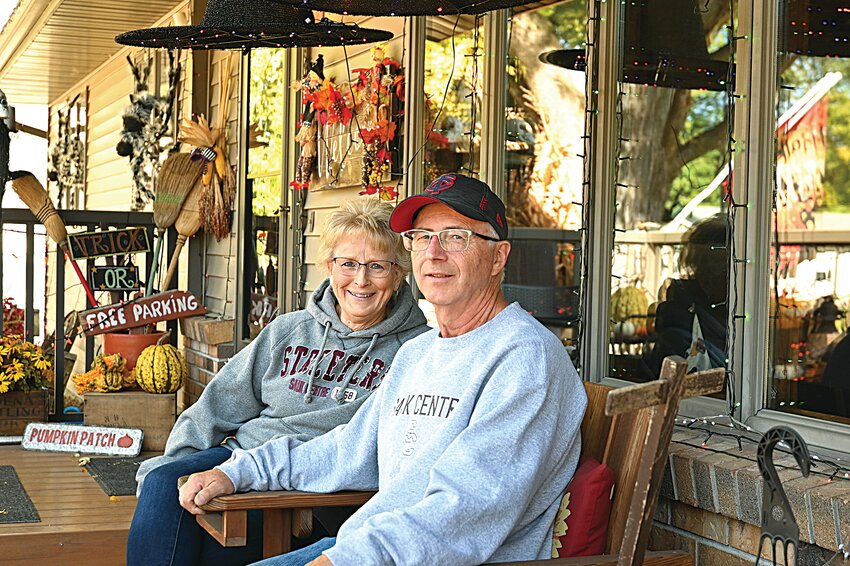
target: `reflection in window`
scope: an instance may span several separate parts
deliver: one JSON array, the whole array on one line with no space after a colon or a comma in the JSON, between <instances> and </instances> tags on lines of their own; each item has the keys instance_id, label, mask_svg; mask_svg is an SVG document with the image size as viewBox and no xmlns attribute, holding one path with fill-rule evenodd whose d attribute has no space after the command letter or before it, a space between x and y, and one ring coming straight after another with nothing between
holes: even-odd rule
<instances>
[{"instance_id":1,"label":"reflection in window","mask_svg":"<svg viewBox=\"0 0 850 566\"><path fill-rule=\"evenodd\" d=\"M585 112L585 75L582 71L566 69L537 56L571 48L583 48L586 41L587 1L572 0L537 10L515 11L509 25L509 56L506 72L508 80L506 97L505 193L507 197L508 216L512 227L509 238L513 246L503 286L507 300L516 301L560 336L571 351L575 352L578 324L579 246L582 223L582 190L584 178Z\"/></svg>"},{"instance_id":2,"label":"reflection in window","mask_svg":"<svg viewBox=\"0 0 850 566\"><path fill-rule=\"evenodd\" d=\"M702 369L726 366L728 271L726 196L730 144L727 101L734 79L728 48L732 4L691 0L649 0L638 3L624 3L622 34L617 172L614 250L610 310L609 372L612 376L634 381L656 379L664 356L678 355L687 359L691 368Z\"/></svg>"},{"instance_id":3,"label":"reflection in window","mask_svg":"<svg viewBox=\"0 0 850 566\"><path fill-rule=\"evenodd\" d=\"M847 326L846 313L850 299L850 232L846 231L850 217L850 120L850 63L847 36L850 14L836 2L781 1L781 21L777 62L782 85L777 94L775 209L771 270L772 298L771 352L773 363L767 406L779 410L819 416L846 423L850 417L850 380L846 369L850 363L850 341L846 340Z\"/></svg>"},{"instance_id":4,"label":"reflection in window","mask_svg":"<svg viewBox=\"0 0 850 566\"><path fill-rule=\"evenodd\" d=\"M246 227L244 272L246 295L243 300L244 318L243 338L253 339L259 332L277 313L277 273L280 268L278 253L279 213L281 189L282 138L284 127L283 94L286 88L286 69L284 65L284 50L265 49L249 51L250 71L248 150L248 161L244 209L253 211L246 220Z\"/></svg>"},{"instance_id":5,"label":"reflection in window","mask_svg":"<svg viewBox=\"0 0 850 566\"><path fill-rule=\"evenodd\" d=\"M425 183L444 173L462 171L478 173L480 160L481 102L483 83L483 23L474 16L461 15L456 17L427 17L427 28L425 62L425 144L423 152Z\"/></svg>"}]
</instances>

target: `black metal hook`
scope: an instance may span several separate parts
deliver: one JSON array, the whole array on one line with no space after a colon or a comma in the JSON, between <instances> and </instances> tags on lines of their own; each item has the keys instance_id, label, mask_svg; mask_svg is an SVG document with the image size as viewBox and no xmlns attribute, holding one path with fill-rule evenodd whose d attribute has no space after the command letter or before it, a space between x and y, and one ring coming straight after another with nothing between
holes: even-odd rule
<instances>
[{"instance_id":1,"label":"black metal hook","mask_svg":"<svg viewBox=\"0 0 850 566\"><path fill-rule=\"evenodd\" d=\"M788 549L791 544L794 548L794 563L799 545L799 528L773 461L774 448L780 442L785 442L789 447L801 470L804 477L809 476L810 466L810 456L806 443L797 432L787 426L777 426L767 431L759 442L757 454L758 467L766 485L764 490L761 515L762 519L762 530L756 560L757 565L765 538L771 542L773 563L776 564L776 542L782 542L784 552L784 564L789 565Z\"/></svg>"}]
</instances>

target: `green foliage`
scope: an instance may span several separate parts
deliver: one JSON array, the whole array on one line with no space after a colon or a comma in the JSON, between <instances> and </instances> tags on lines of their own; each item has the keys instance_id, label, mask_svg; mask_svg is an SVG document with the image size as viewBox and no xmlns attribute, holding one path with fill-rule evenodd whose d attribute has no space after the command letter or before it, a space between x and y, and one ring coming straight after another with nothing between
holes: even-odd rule
<instances>
[{"instance_id":1,"label":"green foliage","mask_svg":"<svg viewBox=\"0 0 850 566\"><path fill-rule=\"evenodd\" d=\"M249 152L248 175L252 177L258 177L279 172L281 167L283 122L286 113L282 103L286 87L286 69L284 65L284 49L261 49L250 51L250 69L249 120L261 133L259 141L269 144L264 147L252 147Z\"/></svg>"},{"instance_id":2,"label":"green foliage","mask_svg":"<svg viewBox=\"0 0 850 566\"><path fill-rule=\"evenodd\" d=\"M541 8L538 13L549 19L563 48L569 48L584 49L587 37L587 0L571 0L557 5Z\"/></svg>"},{"instance_id":3,"label":"green foliage","mask_svg":"<svg viewBox=\"0 0 850 566\"><path fill-rule=\"evenodd\" d=\"M682 168L673 182L665 203L668 218L664 220L671 220L690 201L698 195L715 177L726 161L726 147L713 149L697 157L686 164L682 163ZM725 92L694 91L691 97L692 103L682 130L678 135L679 146L683 145L719 124L723 121L725 112ZM722 197L721 191L718 191L703 202L703 204L716 204L719 210Z\"/></svg>"},{"instance_id":4,"label":"green foliage","mask_svg":"<svg viewBox=\"0 0 850 566\"><path fill-rule=\"evenodd\" d=\"M426 96L430 98L430 108L435 115L446 96L441 117L451 116L460 118L467 123L471 112L471 98L466 96L470 92L475 69L475 58L470 56L473 52L474 40L473 31L455 35L453 43L451 37L440 42L426 41L425 90ZM479 49L483 42L483 30L479 30ZM483 78L479 67L478 87L481 88Z\"/></svg>"}]
</instances>

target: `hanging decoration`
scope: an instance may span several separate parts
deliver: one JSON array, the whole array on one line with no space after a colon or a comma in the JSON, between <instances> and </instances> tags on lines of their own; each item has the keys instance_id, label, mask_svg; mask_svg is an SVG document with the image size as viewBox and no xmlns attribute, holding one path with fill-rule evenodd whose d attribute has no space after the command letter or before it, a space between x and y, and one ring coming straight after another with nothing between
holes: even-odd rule
<instances>
[{"instance_id":1,"label":"hanging decoration","mask_svg":"<svg viewBox=\"0 0 850 566\"><path fill-rule=\"evenodd\" d=\"M376 47L371 51L371 67L354 69L357 78L349 84L337 85L333 79L324 78L322 55L318 57L302 80L292 86L301 92L304 109L296 138L301 147L295 178L289 185L296 191L310 187L311 179L318 170L319 186L336 188L361 183L364 188L360 195L376 195L385 200L392 200L398 195L395 187L386 184L392 167L395 135L398 127L395 108L404 97L404 78L399 62L385 55L384 47Z\"/></svg>"},{"instance_id":2,"label":"hanging decoration","mask_svg":"<svg viewBox=\"0 0 850 566\"><path fill-rule=\"evenodd\" d=\"M149 48L227 49L244 50L255 48L307 47L361 44L392 39L393 35L387 31L364 28L351 24L336 22L323 18L317 22L308 7L286 5L265 0L208 0L203 18L199 25L149 28L127 32L116 37L116 43Z\"/></svg>"},{"instance_id":3,"label":"hanging decoration","mask_svg":"<svg viewBox=\"0 0 850 566\"><path fill-rule=\"evenodd\" d=\"M326 81L323 68L324 64L323 56L319 54L315 62L309 64L308 69L302 79L294 83L290 88L301 92L304 109L300 117L300 121L295 139L300 147L299 157L295 169L295 179L289 184L296 192L309 187L310 180L315 170L318 151L318 136L317 109L314 102L320 89L326 87Z\"/></svg>"},{"instance_id":4,"label":"hanging decoration","mask_svg":"<svg viewBox=\"0 0 850 566\"><path fill-rule=\"evenodd\" d=\"M172 152L178 148L174 140L171 117L173 112L180 73L180 66L173 51L168 51L168 80L165 97L149 91L148 82L153 60L149 58L137 65L129 55L127 59L135 79L135 91L130 96L131 105L124 111L121 138L116 148L118 155L129 158L134 181L132 193L132 210L141 210L154 198L154 180L158 175L162 162Z\"/></svg>"},{"instance_id":5,"label":"hanging decoration","mask_svg":"<svg viewBox=\"0 0 850 566\"><path fill-rule=\"evenodd\" d=\"M201 177L203 186L200 203L200 213L206 233L213 234L218 242L229 234L232 208L236 191L236 178L227 156L227 123L228 109L232 94L231 72L233 53L229 53L219 64L219 95L218 112L212 129L203 115L198 116L197 122L184 117L178 137L179 141L192 145L194 149L191 155L200 160L203 168Z\"/></svg>"},{"instance_id":6,"label":"hanging decoration","mask_svg":"<svg viewBox=\"0 0 850 566\"><path fill-rule=\"evenodd\" d=\"M374 47L371 54L372 66L366 69L354 69L360 75L352 86L359 125L359 135L364 145L362 181L365 188L360 194L378 194L382 200L394 200L398 194L395 187L384 185L392 166L392 145L397 127L394 118L393 106L396 101L402 105L404 101L404 77L399 62L387 56L383 48Z\"/></svg>"},{"instance_id":7,"label":"hanging decoration","mask_svg":"<svg viewBox=\"0 0 850 566\"><path fill-rule=\"evenodd\" d=\"M65 110L59 109L57 116L57 138L53 140L49 149L48 176L49 180L57 183L58 187L57 202L62 205L64 196L69 208L77 207L80 203L76 201L84 189L85 177L85 168L84 164L85 150L82 138L82 128L81 119L85 103L79 105L80 93L67 103ZM72 115L74 115L74 123L72 126Z\"/></svg>"}]
</instances>

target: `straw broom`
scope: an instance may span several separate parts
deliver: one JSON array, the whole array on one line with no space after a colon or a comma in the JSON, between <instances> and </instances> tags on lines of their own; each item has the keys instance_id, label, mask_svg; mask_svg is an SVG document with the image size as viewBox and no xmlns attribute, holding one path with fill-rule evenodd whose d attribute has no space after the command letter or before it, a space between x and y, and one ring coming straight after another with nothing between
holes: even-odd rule
<instances>
[{"instance_id":1,"label":"straw broom","mask_svg":"<svg viewBox=\"0 0 850 566\"><path fill-rule=\"evenodd\" d=\"M174 224L186 198L201 177L202 167L187 153L175 153L167 158L161 168L157 181L156 192L153 207L153 214L154 222L157 228L157 237L154 254L154 260L145 291L146 297L151 294L159 263L159 257L162 241L166 230Z\"/></svg>"},{"instance_id":2,"label":"straw broom","mask_svg":"<svg viewBox=\"0 0 850 566\"><path fill-rule=\"evenodd\" d=\"M63 251L66 258L72 265L87 295L92 306L99 306L87 281L76 262L71 256L67 241L67 232L66 227L51 201L48 194L39 181L30 173L23 170L9 173L12 187L19 197L28 207L38 220L43 223L49 236Z\"/></svg>"},{"instance_id":3,"label":"straw broom","mask_svg":"<svg viewBox=\"0 0 850 566\"><path fill-rule=\"evenodd\" d=\"M162 290L167 289L176 270L180 253L188 237L193 236L200 228L202 224L202 219L200 213L200 202L203 190L203 183L199 180L195 184L186 198L174 223L178 236L173 254L162 286Z\"/></svg>"}]
</instances>

